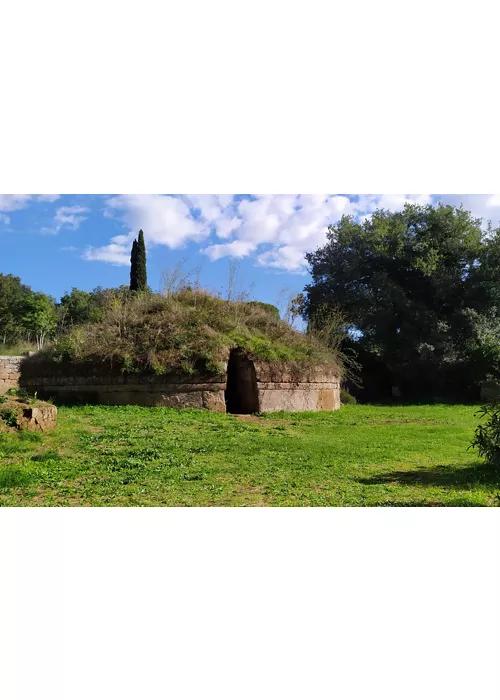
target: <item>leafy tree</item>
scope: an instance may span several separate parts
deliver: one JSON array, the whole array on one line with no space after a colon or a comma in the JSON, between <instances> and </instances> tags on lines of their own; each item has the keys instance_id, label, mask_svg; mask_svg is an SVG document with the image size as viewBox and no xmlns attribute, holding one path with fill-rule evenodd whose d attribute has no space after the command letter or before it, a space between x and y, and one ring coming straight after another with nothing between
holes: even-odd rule
<instances>
[{"instance_id":1,"label":"leafy tree","mask_svg":"<svg viewBox=\"0 0 500 700\"><path fill-rule=\"evenodd\" d=\"M137 241L137 290L143 292L147 290L147 277L146 254L146 250L143 231L140 229Z\"/></svg>"},{"instance_id":2,"label":"leafy tree","mask_svg":"<svg viewBox=\"0 0 500 700\"><path fill-rule=\"evenodd\" d=\"M91 321L97 320L98 316L98 301L95 294L91 292L86 292L73 287L71 293L65 293L62 297L59 305L60 323L63 327L75 325Z\"/></svg>"},{"instance_id":3,"label":"leafy tree","mask_svg":"<svg viewBox=\"0 0 500 700\"><path fill-rule=\"evenodd\" d=\"M54 335L57 327L57 316L55 302L52 298L42 293L36 293L32 292L24 301L24 311L22 321L24 328L35 336L38 349L42 349L46 338Z\"/></svg>"},{"instance_id":4,"label":"leafy tree","mask_svg":"<svg viewBox=\"0 0 500 700\"><path fill-rule=\"evenodd\" d=\"M4 344L9 341L17 340L23 333L23 329L21 320L23 311L23 305L26 298L32 293L30 287L21 283L20 278L9 274L9 275L0 274L0 341Z\"/></svg>"},{"instance_id":5,"label":"leafy tree","mask_svg":"<svg viewBox=\"0 0 500 700\"><path fill-rule=\"evenodd\" d=\"M481 230L481 221L462 209L444 205L430 206L407 205L402 212L377 211L372 218L361 223L348 216L328 229L326 245L307 255L313 280L306 288L303 307L306 318L311 322L326 303L343 313L350 328L344 347L355 348L366 379L381 380L387 393L392 385L398 385L411 394L426 386L433 391L449 391L454 385L463 391L479 377L477 356L481 354L480 339L488 327L490 352L499 329L493 304L496 299L500 310L500 293L496 284L500 271L500 237Z\"/></svg>"}]
</instances>

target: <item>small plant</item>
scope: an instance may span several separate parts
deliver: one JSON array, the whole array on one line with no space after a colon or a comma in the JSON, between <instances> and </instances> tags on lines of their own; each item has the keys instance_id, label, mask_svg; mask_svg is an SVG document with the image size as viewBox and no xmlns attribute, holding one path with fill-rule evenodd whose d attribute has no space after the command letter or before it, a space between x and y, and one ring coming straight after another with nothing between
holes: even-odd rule
<instances>
[{"instance_id":1,"label":"small plant","mask_svg":"<svg viewBox=\"0 0 500 700\"><path fill-rule=\"evenodd\" d=\"M27 390L23 388L18 388L17 391L17 398L28 403L32 402L31 401L31 397Z\"/></svg>"},{"instance_id":2,"label":"small plant","mask_svg":"<svg viewBox=\"0 0 500 700\"><path fill-rule=\"evenodd\" d=\"M0 409L0 419L3 420L8 427L17 427L17 411L12 408L5 407Z\"/></svg>"},{"instance_id":3,"label":"small plant","mask_svg":"<svg viewBox=\"0 0 500 700\"><path fill-rule=\"evenodd\" d=\"M474 439L469 448L477 449L480 456L486 459L487 463L493 466L500 466L500 403L493 403L483 406L476 414L474 414L487 419L485 423L478 425L475 432Z\"/></svg>"},{"instance_id":4,"label":"small plant","mask_svg":"<svg viewBox=\"0 0 500 700\"><path fill-rule=\"evenodd\" d=\"M357 402L356 398L352 395L346 390L341 388L340 391L340 398L341 404L356 404Z\"/></svg>"},{"instance_id":5,"label":"small plant","mask_svg":"<svg viewBox=\"0 0 500 700\"><path fill-rule=\"evenodd\" d=\"M29 483L31 479L31 475L27 472L17 467L9 465L0 469L0 489L8 489L23 486Z\"/></svg>"}]
</instances>

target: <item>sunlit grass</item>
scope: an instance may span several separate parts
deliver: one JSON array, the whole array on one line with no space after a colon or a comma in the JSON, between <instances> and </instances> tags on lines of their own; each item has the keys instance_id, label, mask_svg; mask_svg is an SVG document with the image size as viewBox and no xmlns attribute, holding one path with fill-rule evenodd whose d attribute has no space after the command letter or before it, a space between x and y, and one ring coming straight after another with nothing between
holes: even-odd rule
<instances>
[{"instance_id":1,"label":"sunlit grass","mask_svg":"<svg viewBox=\"0 0 500 700\"><path fill-rule=\"evenodd\" d=\"M467 449L478 421L474 406L446 405L391 407L351 405L334 412L279 414L244 419L202 411L157 408L88 406L59 408L57 430L42 434L0 433L0 504L4 506L36 505L115 506L495 506L500 504L500 475L484 466L473 451Z\"/></svg>"}]
</instances>

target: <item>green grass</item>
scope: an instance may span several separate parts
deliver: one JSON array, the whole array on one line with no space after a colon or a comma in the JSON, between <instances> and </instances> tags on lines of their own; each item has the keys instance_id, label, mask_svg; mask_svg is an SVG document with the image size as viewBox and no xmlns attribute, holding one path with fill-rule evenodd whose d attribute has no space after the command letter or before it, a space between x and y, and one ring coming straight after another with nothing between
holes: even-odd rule
<instances>
[{"instance_id":1,"label":"green grass","mask_svg":"<svg viewBox=\"0 0 500 700\"><path fill-rule=\"evenodd\" d=\"M487 468L472 450L466 451L478 422L474 406L444 405L392 407L349 405L336 412L277 414L245 419L201 411L157 408L88 406L59 408L57 429L49 433L0 433L0 504L4 506L408 506L498 506L500 502L500 473Z\"/></svg>"},{"instance_id":2,"label":"green grass","mask_svg":"<svg viewBox=\"0 0 500 700\"><path fill-rule=\"evenodd\" d=\"M20 342L15 344L6 344L0 343L0 356L18 356L27 354L30 351L36 351L37 349L36 344L25 342Z\"/></svg>"}]
</instances>

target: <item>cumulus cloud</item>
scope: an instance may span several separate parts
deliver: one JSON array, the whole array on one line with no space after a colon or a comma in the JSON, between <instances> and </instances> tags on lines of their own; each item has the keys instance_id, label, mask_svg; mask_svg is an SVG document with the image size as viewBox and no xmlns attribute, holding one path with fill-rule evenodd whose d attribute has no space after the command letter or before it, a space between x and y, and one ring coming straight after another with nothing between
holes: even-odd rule
<instances>
[{"instance_id":1,"label":"cumulus cloud","mask_svg":"<svg viewBox=\"0 0 500 700\"><path fill-rule=\"evenodd\" d=\"M49 202L50 203L55 201L59 199L61 195L59 194L41 194L37 195L33 195L37 201Z\"/></svg>"},{"instance_id":2,"label":"cumulus cloud","mask_svg":"<svg viewBox=\"0 0 500 700\"><path fill-rule=\"evenodd\" d=\"M163 244L176 249L189 240L195 240L203 237L209 233L198 220L194 218L187 203L179 197L164 195L121 195L107 200L107 207L108 213L115 214L131 231L132 237L140 228L144 231L147 242L151 244Z\"/></svg>"},{"instance_id":3,"label":"cumulus cloud","mask_svg":"<svg viewBox=\"0 0 500 700\"><path fill-rule=\"evenodd\" d=\"M24 194L0 194L0 212L10 212L22 209L29 205L32 201L39 201L52 202L57 200L61 195L46 195Z\"/></svg>"},{"instance_id":4,"label":"cumulus cloud","mask_svg":"<svg viewBox=\"0 0 500 700\"><path fill-rule=\"evenodd\" d=\"M112 237L109 245L98 248L90 248L84 254L85 260L99 260L125 265L129 264L131 243L138 231L143 229L147 246L165 245L173 249L183 247L187 242L205 240L212 232L223 237L229 236L241 223L231 215L233 195L184 195L180 196L139 194L137 195L121 195L109 198L106 202L104 215L121 221L128 232Z\"/></svg>"},{"instance_id":5,"label":"cumulus cloud","mask_svg":"<svg viewBox=\"0 0 500 700\"><path fill-rule=\"evenodd\" d=\"M11 212L20 209L24 208L28 203L32 196L33 195L21 194L0 194L0 211L5 212Z\"/></svg>"},{"instance_id":6,"label":"cumulus cloud","mask_svg":"<svg viewBox=\"0 0 500 700\"><path fill-rule=\"evenodd\" d=\"M500 225L500 194L443 194L441 195L434 195L433 202L441 201L446 204L451 204L455 206L463 205L464 209L471 211L474 216L482 218L485 226L490 220L495 227Z\"/></svg>"},{"instance_id":7,"label":"cumulus cloud","mask_svg":"<svg viewBox=\"0 0 500 700\"><path fill-rule=\"evenodd\" d=\"M78 205L68 206L59 207L55 214L52 227L46 227L42 228L42 233L55 235L63 228L68 228L73 230L77 230L82 222L88 217L84 215L90 210L88 208Z\"/></svg>"},{"instance_id":8,"label":"cumulus cloud","mask_svg":"<svg viewBox=\"0 0 500 700\"><path fill-rule=\"evenodd\" d=\"M86 260L91 261L100 261L110 263L114 265L130 265L130 248L114 243L112 243L106 246L97 248L90 247L85 250L82 257Z\"/></svg>"},{"instance_id":9,"label":"cumulus cloud","mask_svg":"<svg viewBox=\"0 0 500 700\"><path fill-rule=\"evenodd\" d=\"M313 194L260 194L249 196L205 195L121 195L107 199L104 215L121 221L127 231L112 238L109 244L99 248L89 248L83 256L88 260L98 260L125 265L129 264L131 242L140 228L144 229L147 246L160 245L178 249L190 241L205 242L201 251L214 261L227 256L238 258L251 256L259 265L300 273L305 271L305 254L325 243L328 225L336 223L344 214L352 215L361 221L369 217L378 209L401 210L406 203L430 204L440 201L457 205L461 203L475 214L495 223L500 222L500 195L365 194L361 195Z\"/></svg>"}]
</instances>

